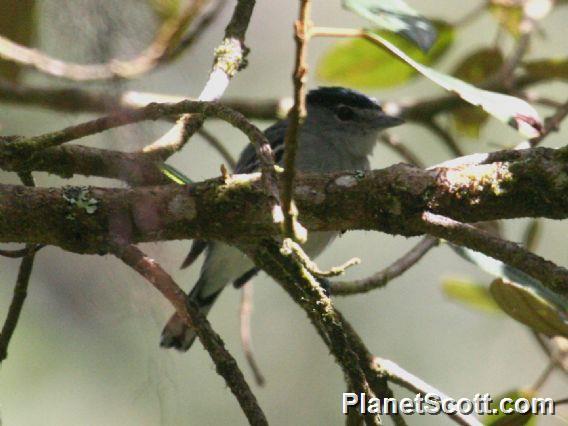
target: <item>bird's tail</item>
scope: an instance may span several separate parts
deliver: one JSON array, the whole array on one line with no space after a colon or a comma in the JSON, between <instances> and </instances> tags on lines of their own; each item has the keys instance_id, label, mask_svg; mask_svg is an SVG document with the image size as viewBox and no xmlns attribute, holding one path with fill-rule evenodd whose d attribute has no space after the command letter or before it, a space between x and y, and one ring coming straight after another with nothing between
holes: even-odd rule
<instances>
[{"instance_id":1,"label":"bird's tail","mask_svg":"<svg viewBox=\"0 0 568 426\"><path fill-rule=\"evenodd\" d=\"M179 351L184 352L188 350L192 345L196 337L195 331L186 325L182 318L176 312L170 319L164 328L161 335L160 346L164 348L173 348ZM203 315L207 315L220 292L222 288L217 292L204 298L199 296L202 289L205 285L205 280L201 277L187 297L196 304Z\"/></svg>"}]
</instances>

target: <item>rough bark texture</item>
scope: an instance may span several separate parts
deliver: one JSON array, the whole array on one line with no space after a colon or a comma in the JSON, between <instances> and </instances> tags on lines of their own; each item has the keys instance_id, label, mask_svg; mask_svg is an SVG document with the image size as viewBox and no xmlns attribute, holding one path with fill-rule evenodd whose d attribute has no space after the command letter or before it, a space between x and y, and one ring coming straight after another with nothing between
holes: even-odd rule
<instances>
[{"instance_id":1,"label":"rough bark texture","mask_svg":"<svg viewBox=\"0 0 568 426\"><path fill-rule=\"evenodd\" d=\"M565 151L541 148L513 154L504 152L494 157L512 160L485 164L470 164L424 170L404 164L368 172L345 172L322 175L306 174L298 176L294 197L300 211L300 220L309 230L334 230L365 229L410 236L423 233L421 214L427 211L464 222L525 217L543 217L559 219L568 217L568 156ZM118 236L131 243L191 238L214 239L237 242L278 233L267 208L270 201L257 174L213 179L188 186L168 185L127 189L82 187L40 188L0 185L0 241L51 244L79 253L107 253L110 240Z\"/></svg>"}]
</instances>

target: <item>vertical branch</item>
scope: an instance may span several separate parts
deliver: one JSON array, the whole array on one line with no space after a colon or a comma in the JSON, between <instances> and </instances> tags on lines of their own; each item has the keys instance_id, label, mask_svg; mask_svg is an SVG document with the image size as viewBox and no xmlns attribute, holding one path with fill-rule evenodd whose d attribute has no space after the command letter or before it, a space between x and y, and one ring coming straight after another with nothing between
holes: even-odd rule
<instances>
[{"instance_id":1,"label":"vertical branch","mask_svg":"<svg viewBox=\"0 0 568 426\"><path fill-rule=\"evenodd\" d=\"M284 213L284 229L285 235L292 237L296 237L295 220L297 212L293 204L292 196L296 154L297 150L299 127L307 114L305 102L305 84L307 76L307 47L310 35L309 33L311 25L310 16L310 11L311 7L310 0L300 0L300 7L299 18L295 23L295 35L296 49L295 68L293 76L294 90L294 104L289 114L289 122L286 134L285 142L283 187L281 199L282 208Z\"/></svg>"},{"instance_id":2,"label":"vertical branch","mask_svg":"<svg viewBox=\"0 0 568 426\"><path fill-rule=\"evenodd\" d=\"M0 363L4 361L7 357L9 343L18 323L23 307L27 295L27 291L35 257L38 247L33 244L27 244L25 248L26 252L20 265L16 282L13 293L13 297L0 335ZM25 174L21 173L20 178L26 186L35 186L33 178L29 173Z\"/></svg>"},{"instance_id":3,"label":"vertical branch","mask_svg":"<svg viewBox=\"0 0 568 426\"><path fill-rule=\"evenodd\" d=\"M7 356L7 352L9 343L17 325L27 294L27 290L33 266L36 251L34 245L27 245L26 248L29 251L24 256L21 262L15 287L14 286L13 297L0 336L0 362L4 361Z\"/></svg>"}]
</instances>

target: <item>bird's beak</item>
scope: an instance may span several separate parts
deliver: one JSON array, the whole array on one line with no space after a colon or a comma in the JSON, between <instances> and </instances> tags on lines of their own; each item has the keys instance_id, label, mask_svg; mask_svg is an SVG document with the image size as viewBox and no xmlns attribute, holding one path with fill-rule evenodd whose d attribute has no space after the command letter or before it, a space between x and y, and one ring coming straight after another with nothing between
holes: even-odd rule
<instances>
[{"instance_id":1,"label":"bird's beak","mask_svg":"<svg viewBox=\"0 0 568 426\"><path fill-rule=\"evenodd\" d=\"M405 122L402 118L388 115L384 113L380 113L377 118L377 124L382 128L387 128L399 126Z\"/></svg>"}]
</instances>

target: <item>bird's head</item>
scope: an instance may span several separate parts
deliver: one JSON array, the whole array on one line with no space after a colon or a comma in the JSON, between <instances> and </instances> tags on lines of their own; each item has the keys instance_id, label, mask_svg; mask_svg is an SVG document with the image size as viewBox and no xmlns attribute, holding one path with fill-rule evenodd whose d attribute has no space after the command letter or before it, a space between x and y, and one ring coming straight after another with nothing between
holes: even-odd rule
<instances>
[{"instance_id":1,"label":"bird's head","mask_svg":"<svg viewBox=\"0 0 568 426\"><path fill-rule=\"evenodd\" d=\"M315 131L321 136L329 139L331 143L343 144L355 155L366 156L371 153L378 135L382 130L402 124L404 121L400 118L386 114L375 99L354 90L340 87L320 87L309 92L306 98L307 111L308 115L305 124L311 131Z\"/></svg>"}]
</instances>

